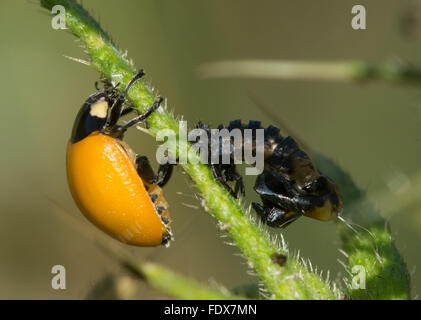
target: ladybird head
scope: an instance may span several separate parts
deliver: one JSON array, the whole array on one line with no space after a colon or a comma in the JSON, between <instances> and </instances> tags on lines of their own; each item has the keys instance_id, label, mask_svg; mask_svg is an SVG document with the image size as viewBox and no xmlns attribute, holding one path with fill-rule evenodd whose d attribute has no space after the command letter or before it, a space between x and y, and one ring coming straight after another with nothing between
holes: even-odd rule
<instances>
[{"instance_id":1,"label":"ladybird head","mask_svg":"<svg viewBox=\"0 0 421 320\"><path fill-rule=\"evenodd\" d=\"M71 142L75 143L83 139L89 135L93 132L102 130L106 125L110 104L110 99L108 94L102 91L100 91L88 97L88 98L82 106L76 117L73 128L71 138Z\"/></svg>"}]
</instances>

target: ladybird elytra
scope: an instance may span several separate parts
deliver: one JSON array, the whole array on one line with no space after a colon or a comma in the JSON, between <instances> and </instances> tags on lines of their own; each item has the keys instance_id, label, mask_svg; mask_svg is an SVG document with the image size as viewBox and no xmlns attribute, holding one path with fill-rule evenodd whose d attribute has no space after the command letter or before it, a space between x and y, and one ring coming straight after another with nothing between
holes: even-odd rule
<instances>
[{"instance_id":1,"label":"ladybird elytra","mask_svg":"<svg viewBox=\"0 0 421 320\"><path fill-rule=\"evenodd\" d=\"M102 230L117 239L134 245L149 246L156 246L162 243L162 235L165 229L146 190L144 185L135 168L134 164L122 146L118 143L117 139L96 132L75 144L69 143L67 149L67 172L70 189L78 206L86 218Z\"/></svg>"},{"instance_id":2,"label":"ladybird elytra","mask_svg":"<svg viewBox=\"0 0 421 320\"><path fill-rule=\"evenodd\" d=\"M136 154L128 144L123 141L124 132L130 127L144 120L157 109L162 101L162 97L145 113L134 118L124 125L117 125L118 120L121 116L130 112L130 108L124 109L125 96L132 84L144 75L142 69L132 80L126 88L123 94L118 93L115 86L107 84L104 89L88 97L78 114L74 123L71 138L67 145L66 156L66 167L68 183L73 199L85 217L100 229L115 239L128 244L138 246L149 246L168 245L173 236L170 227L171 220L168 210L168 205L163 195L161 187L169 180L173 168L168 165L161 165L157 175L153 170L147 158Z\"/></svg>"}]
</instances>

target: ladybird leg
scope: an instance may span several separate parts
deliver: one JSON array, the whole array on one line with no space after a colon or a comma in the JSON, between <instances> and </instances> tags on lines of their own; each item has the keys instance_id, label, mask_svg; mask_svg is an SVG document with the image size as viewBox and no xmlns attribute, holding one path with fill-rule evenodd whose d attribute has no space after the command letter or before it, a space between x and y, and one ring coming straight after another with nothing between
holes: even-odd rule
<instances>
[{"instance_id":1,"label":"ladybird leg","mask_svg":"<svg viewBox=\"0 0 421 320\"><path fill-rule=\"evenodd\" d=\"M136 110L132 107L127 107L129 108L124 109L121 113L120 117L124 116Z\"/></svg>"},{"instance_id":2,"label":"ladybird leg","mask_svg":"<svg viewBox=\"0 0 421 320\"><path fill-rule=\"evenodd\" d=\"M129 90L133 85L135 82L142 78L145 74L142 68L133 78L129 83L123 93L116 98L111 108L110 116L109 121L107 125L108 128L114 128L116 125L121 115L126 96Z\"/></svg>"},{"instance_id":3,"label":"ladybird leg","mask_svg":"<svg viewBox=\"0 0 421 320\"><path fill-rule=\"evenodd\" d=\"M266 224L271 227L283 228L291 223L302 215L292 212L288 212L288 213L284 210L280 208L276 207L271 207L263 206L257 203L253 202L252 206L258 215L261 220Z\"/></svg>"},{"instance_id":4,"label":"ladybird leg","mask_svg":"<svg viewBox=\"0 0 421 320\"><path fill-rule=\"evenodd\" d=\"M230 172L229 179L226 180L235 181L235 193L237 196L240 191L241 193L242 194L240 195L245 196L245 187L244 185L242 176L237 172L235 166L233 166L230 168Z\"/></svg>"},{"instance_id":5,"label":"ladybird leg","mask_svg":"<svg viewBox=\"0 0 421 320\"><path fill-rule=\"evenodd\" d=\"M223 186L226 190L230 192L230 193L233 197L237 198L237 195L227 183L225 178L219 165L213 165L211 164L210 166L213 176L217 182L218 182L223 185Z\"/></svg>"},{"instance_id":6,"label":"ladybird leg","mask_svg":"<svg viewBox=\"0 0 421 320\"><path fill-rule=\"evenodd\" d=\"M299 192L285 179L279 176L278 175L277 181L281 183L283 188L286 192L285 197L280 201L286 201L284 204L288 202L295 205L296 211L304 213L310 210L315 207L321 207L325 204L326 198L322 196L312 195L304 195Z\"/></svg>"},{"instance_id":7,"label":"ladybird leg","mask_svg":"<svg viewBox=\"0 0 421 320\"><path fill-rule=\"evenodd\" d=\"M263 193L261 189L255 189L257 193L261 196L262 200L264 200L287 209L288 211L292 211L302 213L308 211L311 206L308 200L301 196L293 197L281 193L277 193L270 190L265 190Z\"/></svg>"},{"instance_id":8,"label":"ladybird leg","mask_svg":"<svg viewBox=\"0 0 421 320\"><path fill-rule=\"evenodd\" d=\"M324 202L323 197L317 196L302 195L292 187L290 183L286 180L279 176L275 178L277 183L276 187L276 191L268 187L265 180L265 174L261 174L256 181L255 190L264 200L274 204L291 211L299 213L304 214L310 210L315 207L319 207L323 206Z\"/></svg>"},{"instance_id":9,"label":"ladybird leg","mask_svg":"<svg viewBox=\"0 0 421 320\"><path fill-rule=\"evenodd\" d=\"M243 197L245 196L245 188L242 176L236 172L235 173L234 179L236 180L235 191L236 195L240 191Z\"/></svg>"},{"instance_id":10,"label":"ladybird leg","mask_svg":"<svg viewBox=\"0 0 421 320\"><path fill-rule=\"evenodd\" d=\"M281 177L277 177L277 182L282 184L277 185L275 190L272 189L273 186L269 187L266 182L266 176L264 172L263 174L259 175L257 179L255 184L254 189L260 196L264 201L277 205L289 211L301 212L296 203L297 195L289 193L289 186L284 185L289 183Z\"/></svg>"},{"instance_id":11,"label":"ladybird leg","mask_svg":"<svg viewBox=\"0 0 421 320\"><path fill-rule=\"evenodd\" d=\"M137 155L136 158L137 171L139 176L145 181L151 184L153 184L154 180L156 179L156 175L147 157L145 156Z\"/></svg>"},{"instance_id":12,"label":"ladybird leg","mask_svg":"<svg viewBox=\"0 0 421 320\"><path fill-rule=\"evenodd\" d=\"M159 187L164 187L167 183L171 177L173 171L174 165L172 164L162 164L164 165L160 165L158 169L156 184L158 184Z\"/></svg>"},{"instance_id":13,"label":"ladybird leg","mask_svg":"<svg viewBox=\"0 0 421 320\"><path fill-rule=\"evenodd\" d=\"M159 108L161 103L162 103L163 99L161 96L153 105L153 106L149 108L146 112L134 118L125 124L125 125L117 127L115 131L118 131L122 133L126 131L129 128L145 120L146 119L154 112Z\"/></svg>"},{"instance_id":14,"label":"ladybird leg","mask_svg":"<svg viewBox=\"0 0 421 320\"><path fill-rule=\"evenodd\" d=\"M261 220L262 221L267 224L270 225L270 222L267 221L267 218L269 214L269 212L267 212L271 209L264 207L258 203L252 202L252 206L253 208L256 212Z\"/></svg>"},{"instance_id":15,"label":"ladybird leg","mask_svg":"<svg viewBox=\"0 0 421 320\"><path fill-rule=\"evenodd\" d=\"M139 175L142 179L150 184L156 184L162 188L169 180L172 174L173 168L174 165L170 164L164 164L159 166L158 173L156 174L153 169L148 158L145 156L137 155L136 157L137 171Z\"/></svg>"}]
</instances>

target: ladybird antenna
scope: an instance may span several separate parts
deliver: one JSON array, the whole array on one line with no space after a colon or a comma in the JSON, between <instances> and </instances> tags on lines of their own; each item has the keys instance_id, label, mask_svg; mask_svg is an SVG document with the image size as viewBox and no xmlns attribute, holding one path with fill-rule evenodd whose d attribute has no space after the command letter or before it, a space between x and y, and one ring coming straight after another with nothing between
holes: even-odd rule
<instances>
[{"instance_id":1,"label":"ladybird antenna","mask_svg":"<svg viewBox=\"0 0 421 320\"><path fill-rule=\"evenodd\" d=\"M159 108L161 103L162 103L163 99L162 97L158 97L160 98L154 103L152 107L151 107L144 113L134 118L128 122L124 125L115 129L115 131L124 132L129 128L145 120L146 119L154 112Z\"/></svg>"}]
</instances>

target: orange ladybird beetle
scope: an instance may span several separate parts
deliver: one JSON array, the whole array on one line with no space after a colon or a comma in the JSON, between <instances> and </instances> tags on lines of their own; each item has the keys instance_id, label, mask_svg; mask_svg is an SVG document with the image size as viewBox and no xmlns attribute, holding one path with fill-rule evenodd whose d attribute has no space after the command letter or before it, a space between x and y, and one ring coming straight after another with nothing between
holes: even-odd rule
<instances>
[{"instance_id":1,"label":"orange ladybird beetle","mask_svg":"<svg viewBox=\"0 0 421 320\"><path fill-rule=\"evenodd\" d=\"M105 83L104 88L88 97L79 112L75 120L70 140L68 144L66 158L68 183L73 197L77 205L86 218L99 228L114 238L122 242L137 246L149 246L168 245L172 239L171 222L167 204L161 189L168 181L172 172L172 164L160 165L157 175L153 170L147 158L136 154L123 140L123 135L127 129L143 121L159 107L163 99L156 101L150 109L123 125L116 124L120 117L135 110L130 107L125 107L126 95L132 85L144 75L142 69L130 82L122 95L117 91L116 86Z\"/></svg>"}]
</instances>

